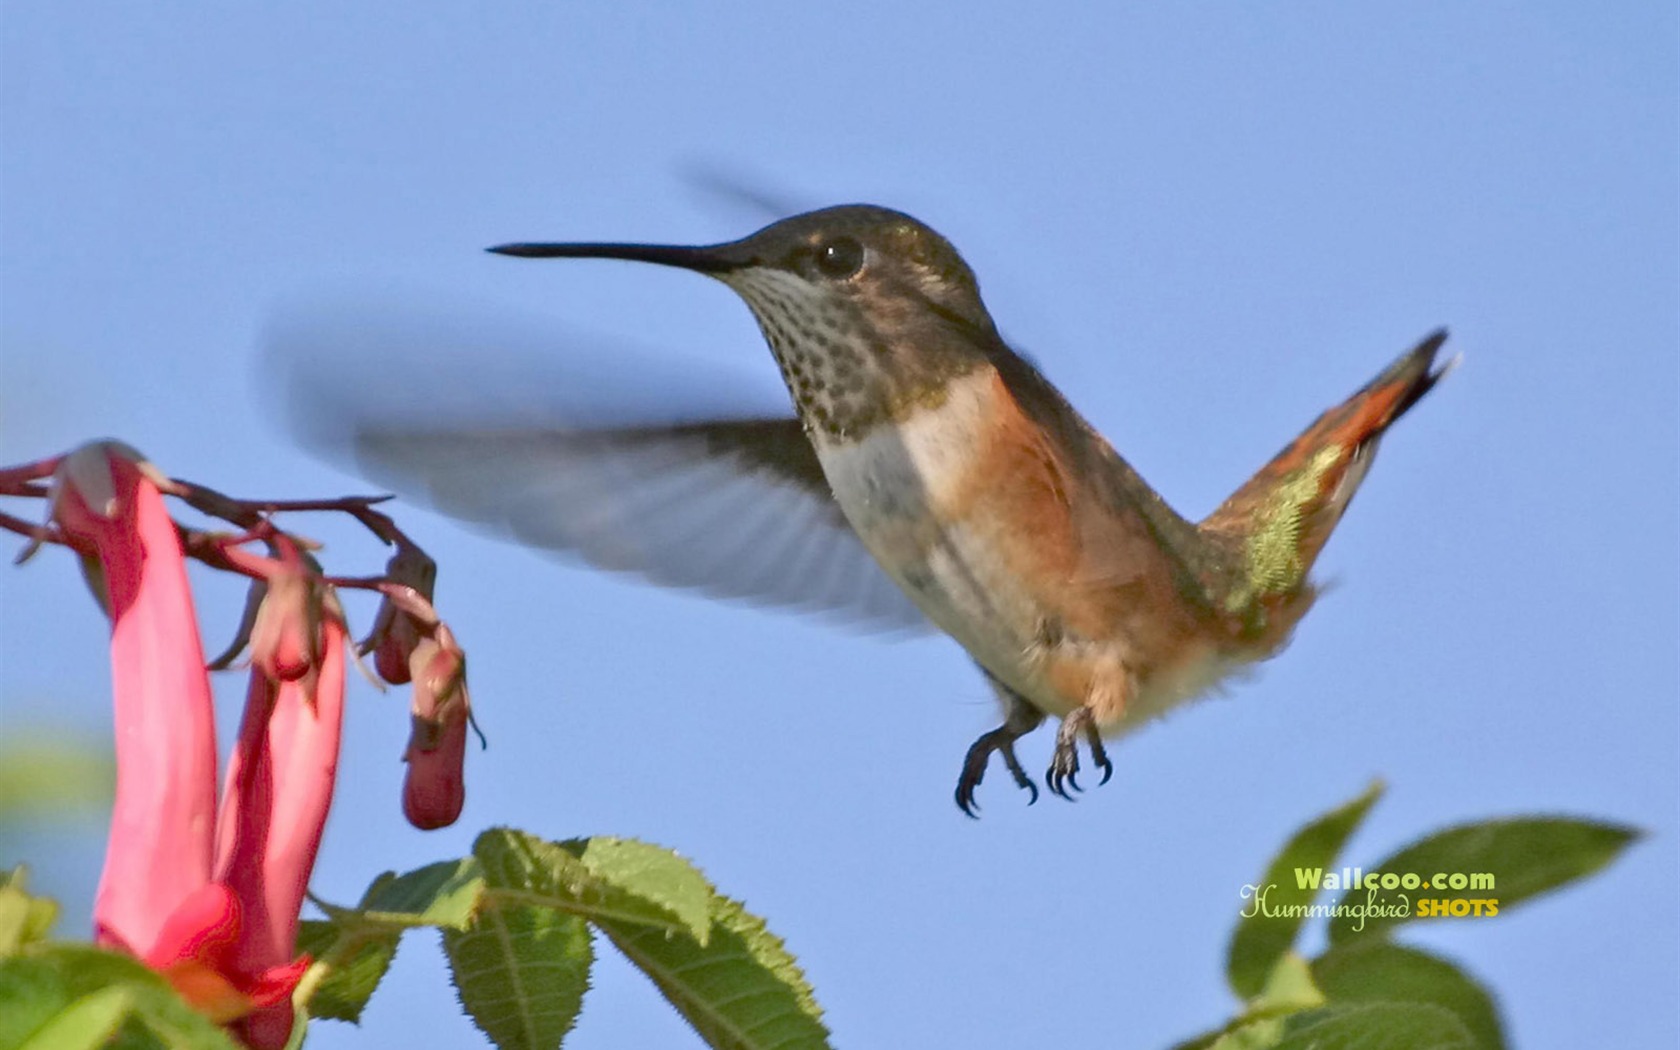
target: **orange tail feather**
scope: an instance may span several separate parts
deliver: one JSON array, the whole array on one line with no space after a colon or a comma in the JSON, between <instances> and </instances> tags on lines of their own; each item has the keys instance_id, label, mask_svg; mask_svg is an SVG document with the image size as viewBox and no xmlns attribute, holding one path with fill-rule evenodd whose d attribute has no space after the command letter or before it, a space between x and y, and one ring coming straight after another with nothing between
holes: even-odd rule
<instances>
[{"instance_id":1,"label":"orange tail feather","mask_svg":"<svg viewBox=\"0 0 1680 1050\"><path fill-rule=\"evenodd\" d=\"M1388 427L1430 391L1457 363L1456 357L1440 369L1433 369L1434 358L1448 336L1444 328L1433 333L1345 401L1325 412L1203 521L1201 527L1212 532L1245 537L1261 531L1275 533L1281 528L1292 537L1295 557L1290 559L1302 574L1309 567L1367 472L1380 439Z\"/></svg>"}]
</instances>

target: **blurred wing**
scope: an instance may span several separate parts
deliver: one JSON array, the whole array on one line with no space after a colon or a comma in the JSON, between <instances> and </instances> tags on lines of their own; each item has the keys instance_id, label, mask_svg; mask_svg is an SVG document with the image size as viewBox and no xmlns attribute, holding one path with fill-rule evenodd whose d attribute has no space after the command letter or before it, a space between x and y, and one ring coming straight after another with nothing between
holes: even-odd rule
<instances>
[{"instance_id":1,"label":"blurred wing","mask_svg":"<svg viewBox=\"0 0 1680 1050\"><path fill-rule=\"evenodd\" d=\"M310 447L340 461L347 458L370 480L467 522L489 527L532 547L573 555L600 569L636 574L659 585L790 608L828 612L868 630L929 629L924 616L878 566L845 521L797 420L765 413L763 403L786 395L752 396L757 380L741 381L703 366L624 353L583 359L569 352L574 341L499 318L469 317L409 303L400 310L363 305L291 308L269 327L267 358L288 380L293 427Z\"/></svg>"}]
</instances>

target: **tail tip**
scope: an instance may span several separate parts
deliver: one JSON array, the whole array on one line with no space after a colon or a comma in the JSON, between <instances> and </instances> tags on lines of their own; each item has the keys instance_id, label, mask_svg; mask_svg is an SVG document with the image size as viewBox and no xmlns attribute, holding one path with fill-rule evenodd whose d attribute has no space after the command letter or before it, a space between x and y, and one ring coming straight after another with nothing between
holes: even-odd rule
<instances>
[{"instance_id":1,"label":"tail tip","mask_svg":"<svg viewBox=\"0 0 1680 1050\"><path fill-rule=\"evenodd\" d=\"M1457 352L1430 375L1431 383L1437 383L1461 366L1464 359L1463 352Z\"/></svg>"},{"instance_id":2,"label":"tail tip","mask_svg":"<svg viewBox=\"0 0 1680 1050\"><path fill-rule=\"evenodd\" d=\"M1428 386L1433 386L1461 365L1463 358L1462 352L1457 353L1438 367L1430 368L1436 356L1449 336L1449 329L1444 325L1429 333L1412 351L1403 356L1402 361L1415 362L1426 362L1422 374Z\"/></svg>"}]
</instances>

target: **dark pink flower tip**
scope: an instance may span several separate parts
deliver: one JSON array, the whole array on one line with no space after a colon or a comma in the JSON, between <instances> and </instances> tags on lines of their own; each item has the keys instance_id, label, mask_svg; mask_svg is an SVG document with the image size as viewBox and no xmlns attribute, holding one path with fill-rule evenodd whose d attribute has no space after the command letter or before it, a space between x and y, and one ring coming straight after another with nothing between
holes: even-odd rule
<instances>
[{"instance_id":1,"label":"dark pink flower tip","mask_svg":"<svg viewBox=\"0 0 1680 1050\"><path fill-rule=\"evenodd\" d=\"M240 900L229 887L211 882L189 896L165 918L157 943L143 955L143 962L163 975L194 1008L223 1024L251 1015L252 1011L284 1004L289 1033L290 998L311 961L305 956L289 960L283 965L253 971L240 966L240 945L246 929Z\"/></svg>"},{"instance_id":2,"label":"dark pink flower tip","mask_svg":"<svg viewBox=\"0 0 1680 1050\"><path fill-rule=\"evenodd\" d=\"M242 925L238 900L226 886L208 883L181 901L165 918L156 940L141 956L148 966L161 971L184 961L196 960L219 970L230 968L232 950L239 937Z\"/></svg>"},{"instance_id":3,"label":"dark pink flower tip","mask_svg":"<svg viewBox=\"0 0 1680 1050\"><path fill-rule=\"evenodd\" d=\"M234 1023L231 1027L236 1037L251 1050L282 1050L289 1042L294 1021L294 1010L289 1000L266 1007L258 1008Z\"/></svg>"},{"instance_id":4,"label":"dark pink flower tip","mask_svg":"<svg viewBox=\"0 0 1680 1050\"><path fill-rule=\"evenodd\" d=\"M68 538L95 549L102 571L105 604L112 621L112 664L117 777L109 846L93 910L101 942L122 944L143 957L152 951L171 912L209 880L215 805L216 756L211 695L180 543L153 470L127 447L104 442L77 449L60 464L53 500L55 521Z\"/></svg>"}]
</instances>

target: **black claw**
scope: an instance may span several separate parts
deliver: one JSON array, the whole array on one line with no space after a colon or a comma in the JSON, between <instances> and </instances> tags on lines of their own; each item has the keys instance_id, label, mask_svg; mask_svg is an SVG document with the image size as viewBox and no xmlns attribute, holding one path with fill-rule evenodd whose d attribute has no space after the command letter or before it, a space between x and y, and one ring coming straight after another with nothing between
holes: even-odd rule
<instances>
[{"instance_id":1,"label":"black claw","mask_svg":"<svg viewBox=\"0 0 1680 1050\"><path fill-rule=\"evenodd\" d=\"M965 814L974 819L978 819L975 791L982 781L992 747L991 734L987 734L975 741L966 754L955 794L956 804Z\"/></svg>"},{"instance_id":2,"label":"black claw","mask_svg":"<svg viewBox=\"0 0 1680 1050\"><path fill-rule=\"evenodd\" d=\"M960 779L955 794L956 803L963 813L973 819L979 819L978 809L980 808L975 797L974 789L978 786L981 776L975 775L971 780L968 775L968 769L965 764L964 775Z\"/></svg>"},{"instance_id":3,"label":"black claw","mask_svg":"<svg viewBox=\"0 0 1680 1050\"><path fill-rule=\"evenodd\" d=\"M964 814L976 820L979 816L976 794L992 754L999 753L1017 786L1029 792L1029 805L1037 804L1039 793L1035 780L1026 774L1015 753L1014 742L1042 722L1042 713L992 678L992 682L1011 703L1008 720L1003 725L981 736L967 751L954 799ZM1098 787L1108 783L1113 774L1113 765L1106 753L1092 711L1088 708L1078 708L1065 718L1058 732L1051 763L1043 779L1050 792L1070 802L1078 801L1073 795L1085 791L1076 778L1080 769L1079 738L1083 736L1090 751L1092 763L1101 771Z\"/></svg>"},{"instance_id":4,"label":"black claw","mask_svg":"<svg viewBox=\"0 0 1680 1050\"><path fill-rule=\"evenodd\" d=\"M1067 789L1080 794L1084 789L1077 783L1077 775L1080 769L1078 746L1079 737L1083 735L1090 749L1093 763L1102 773L1098 786L1106 784L1112 775L1113 768L1104 748L1091 711L1087 708L1079 708L1067 716L1059 730L1050 768L1045 778L1053 792L1070 801L1074 801Z\"/></svg>"},{"instance_id":5,"label":"black claw","mask_svg":"<svg viewBox=\"0 0 1680 1050\"><path fill-rule=\"evenodd\" d=\"M961 812L972 819L978 819L978 815L975 811L975 804L972 797L966 797L960 786L955 795L955 802Z\"/></svg>"},{"instance_id":6,"label":"black claw","mask_svg":"<svg viewBox=\"0 0 1680 1050\"><path fill-rule=\"evenodd\" d=\"M965 763L964 774L960 778L955 794L955 801L961 811L972 819L979 819L977 811L979 807L974 795L974 789L980 781L980 777L976 776L970 779L968 775L968 769Z\"/></svg>"},{"instance_id":7,"label":"black claw","mask_svg":"<svg viewBox=\"0 0 1680 1050\"><path fill-rule=\"evenodd\" d=\"M968 751L955 794L956 805L970 818L977 819L979 806L975 796L975 791L982 782L986 764L989 758L990 748L981 746L987 742L984 737Z\"/></svg>"},{"instance_id":8,"label":"black claw","mask_svg":"<svg viewBox=\"0 0 1680 1050\"><path fill-rule=\"evenodd\" d=\"M1029 806L1037 801L1038 791L1016 756L1014 746L1016 740L1038 726L1043 720L1043 713L1009 692L1011 707L1005 724L979 737L967 750L955 795L957 806L969 817L977 819L979 806L975 799L975 792L982 780L991 755L995 752L1000 753L1004 763L1018 787L1030 791Z\"/></svg>"},{"instance_id":9,"label":"black claw","mask_svg":"<svg viewBox=\"0 0 1680 1050\"><path fill-rule=\"evenodd\" d=\"M1030 793L1029 806L1037 801L1038 793L1036 786L1027 774L1016 756L1012 741L1002 744L999 748L1008 769L1018 788L1028 790Z\"/></svg>"},{"instance_id":10,"label":"black claw","mask_svg":"<svg viewBox=\"0 0 1680 1050\"><path fill-rule=\"evenodd\" d=\"M1054 764L1046 776L1046 783L1052 792L1067 801L1077 801L1068 792L1067 787L1070 781L1069 776Z\"/></svg>"},{"instance_id":11,"label":"black claw","mask_svg":"<svg viewBox=\"0 0 1680 1050\"><path fill-rule=\"evenodd\" d=\"M1113 773L1113 766L1107 755L1100 734L1093 719L1085 724L1085 731L1093 762L1097 766L1102 770L1102 776L1098 786L1106 785Z\"/></svg>"},{"instance_id":12,"label":"black claw","mask_svg":"<svg viewBox=\"0 0 1680 1050\"><path fill-rule=\"evenodd\" d=\"M1046 774L1046 780L1051 786L1054 792L1068 801L1074 801L1068 790L1079 792L1083 791L1077 783L1077 775L1079 767L1077 751L1065 738L1066 733L1059 733L1049 769Z\"/></svg>"}]
</instances>

